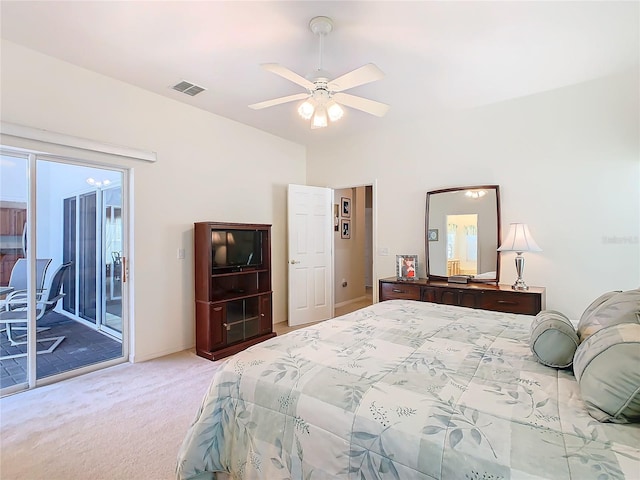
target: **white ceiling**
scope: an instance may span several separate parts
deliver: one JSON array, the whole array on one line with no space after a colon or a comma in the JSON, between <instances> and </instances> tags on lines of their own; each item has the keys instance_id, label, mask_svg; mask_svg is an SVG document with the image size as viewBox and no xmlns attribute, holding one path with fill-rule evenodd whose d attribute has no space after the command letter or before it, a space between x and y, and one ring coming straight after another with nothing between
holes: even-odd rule
<instances>
[{"instance_id":1,"label":"white ceiling","mask_svg":"<svg viewBox=\"0 0 640 480\"><path fill-rule=\"evenodd\" d=\"M468 1L357 2L335 1L15 1L1 0L1 37L35 50L174 99L306 145L370 131L419 118L439 115L442 110L468 108L497 102L582 82L639 65L640 2L636 1L617 2L573 1ZM295 102L256 111L246 107L252 103L305 91L299 86L258 67L261 63L277 62L304 76L318 68L318 40L308 28L309 19L322 14L334 20L334 31L326 38L322 65L335 77L372 61L387 74L382 80L347 91L391 105L389 113L381 119L349 108L343 119L323 130L309 130L309 124L297 116ZM192 98L169 88L183 79L207 88L206 92Z\"/></svg>"}]
</instances>

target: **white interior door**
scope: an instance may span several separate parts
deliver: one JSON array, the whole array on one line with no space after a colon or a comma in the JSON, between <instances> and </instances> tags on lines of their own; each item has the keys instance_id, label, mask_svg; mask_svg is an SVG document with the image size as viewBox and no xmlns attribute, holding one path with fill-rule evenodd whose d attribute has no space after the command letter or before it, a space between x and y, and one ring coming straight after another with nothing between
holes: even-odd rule
<instances>
[{"instance_id":1,"label":"white interior door","mask_svg":"<svg viewBox=\"0 0 640 480\"><path fill-rule=\"evenodd\" d=\"M288 308L288 325L293 326L324 320L333 316L333 262L332 257L333 223L332 206L333 190L328 188L297 185L289 185L288 192L288 279L289 283Z\"/></svg>"}]
</instances>

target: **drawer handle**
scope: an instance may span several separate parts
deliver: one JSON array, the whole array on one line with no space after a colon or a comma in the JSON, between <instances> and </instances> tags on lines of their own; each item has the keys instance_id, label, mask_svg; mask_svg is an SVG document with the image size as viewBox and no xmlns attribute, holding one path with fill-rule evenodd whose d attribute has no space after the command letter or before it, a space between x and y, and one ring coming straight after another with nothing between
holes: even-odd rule
<instances>
[{"instance_id":1,"label":"drawer handle","mask_svg":"<svg viewBox=\"0 0 640 480\"><path fill-rule=\"evenodd\" d=\"M223 326L227 329L225 330L230 331L231 327L232 326L226 323L223 323Z\"/></svg>"},{"instance_id":2,"label":"drawer handle","mask_svg":"<svg viewBox=\"0 0 640 480\"><path fill-rule=\"evenodd\" d=\"M222 309L222 307L214 307L213 310L217 312L221 311Z\"/></svg>"},{"instance_id":3,"label":"drawer handle","mask_svg":"<svg viewBox=\"0 0 640 480\"><path fill-rule=\"evenodd\" d=\"M500 304L512 305L516 305L518 304L517 302L501 300L498 300L497 303Z\"/></svg>"},{"instance_id":4,"label":"drawer handle","mask_svg":"<svg viewBox=\"0 0 640 480\"><path fill-rule=\"evenodd\" d=\"M393 290L392 288L392 292L397 293L405 293L404 290L394 288Z\"/></svg>"}]
</instances>

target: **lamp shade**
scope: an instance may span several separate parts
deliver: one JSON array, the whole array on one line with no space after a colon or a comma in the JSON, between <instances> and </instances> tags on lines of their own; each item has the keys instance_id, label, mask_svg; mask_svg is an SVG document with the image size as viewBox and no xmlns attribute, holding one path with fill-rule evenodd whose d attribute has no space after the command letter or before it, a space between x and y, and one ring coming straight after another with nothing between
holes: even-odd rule
<instances>
[{"instance_id":1,"label":"lamp shade","mask_svg":"<svg viewBox=\"0 0 640 480\"><path fill-rule=\"evenodd\" d=\"M500 251L508 251L521 252L533 251L537 252L542 251L533 238L530 232L527 224L519 223L511 223L507 237L497 250Z\"/></svg>"}]
</instances>

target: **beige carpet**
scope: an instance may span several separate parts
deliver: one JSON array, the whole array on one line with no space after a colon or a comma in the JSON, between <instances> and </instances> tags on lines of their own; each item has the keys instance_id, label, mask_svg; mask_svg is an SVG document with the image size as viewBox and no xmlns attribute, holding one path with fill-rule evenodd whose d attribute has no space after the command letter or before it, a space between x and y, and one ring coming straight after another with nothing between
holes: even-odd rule
<instances>
[{"instance_id":1,"label":"beige carpet","mask_svg":"<svg viewBox=\"0 0 640 480\"><path fill-rule=\"evenodd\" d=\"M188 428L195 416L212 377L219 364L198 357L189 350L143 363L120 365L55 384L0 399L1 447L0 480L136 480L141 479L156 480L173 479L178 449Z\"/></svg>"}]
</instances>

